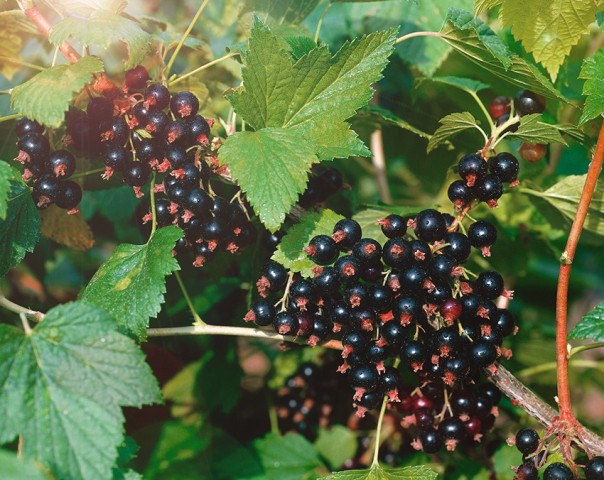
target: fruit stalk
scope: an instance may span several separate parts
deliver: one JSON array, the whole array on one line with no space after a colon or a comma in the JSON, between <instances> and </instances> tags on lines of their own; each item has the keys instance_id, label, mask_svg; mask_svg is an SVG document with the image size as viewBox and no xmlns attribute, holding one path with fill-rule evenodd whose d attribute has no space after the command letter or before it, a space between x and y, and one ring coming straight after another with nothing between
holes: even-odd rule
<instances>
[{"instance_id":1,"label":"fruit stalk","mask_svg":"<svg viewBox=\"0 0 604 480\"><path fill-rule=\"evenodd\" d=\"M604 155L604 123L599 135L595 153L589 166L576 214L568 238L565 249L560 259L560 270L558 280L556 299L556 347L558 404L560 419L564 421L574 421L574 416L572 409L568 376L567 324L568 294L569 281L572 264L588 210L602 166Z\"/></svg>"}]
</instances>

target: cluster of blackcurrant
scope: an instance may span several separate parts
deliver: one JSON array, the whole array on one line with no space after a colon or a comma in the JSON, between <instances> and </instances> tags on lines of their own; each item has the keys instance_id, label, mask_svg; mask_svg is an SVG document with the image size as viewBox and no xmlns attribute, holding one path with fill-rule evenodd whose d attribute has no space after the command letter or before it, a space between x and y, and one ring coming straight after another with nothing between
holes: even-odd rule
<instances>
[{"instance_id":1,"label":"cluster of blackcurrant","mask_svg":"<svg viewBox=\"0 0 604 480\"><path fill-rule=\"evenodd\" d=\"M470 153L461 158L455 168L461 179L451 183L448 189L448 196L459 212L469 209L475 200L486 202L488 206L492 208L497 206L497 200L502 196L504 184L508 183L511 188L518 184L519 162L515 156L507 152L501 152L489 158L485 157L482 150L477 153ZM545 99L541 96L526 90L521 90L513 100L508 97L496 97L489 106L489 111L496 125L502 125L509 121L513 104L515 113L519 116L543 112L545 107ZM538 161L545 153L545 146L523 143L520 148L522 158L532 161ZM515 131L518 127L518 123L514 123L503 131Z\"/></svg>"},{"instance_id":2,"label":"cluster of blackcurrant","mask_svg":"<svg viewBox=\"0 0 604 480\"><path fill-rule=\"evenodd\" d=\"M254 302L243 320L253 321L259 326L271 326L279 333L304 338L313 346L335 333L342 340L344 361L337 370L347 372L349 382L354 390L353 400L359 416L378 407L386 395L391 403L400 402L401 371L385 363L398 357L422 384L430 383L440 387L441 393L467 389L479 379L483 368L496 369L494 363L499 356L510 354L502 345L503 338L515 332L515 321L509 310L497 308L493 300L502 295L511 295L504 288L502 277L495 271L483 272L472 281L463 266L473 246L487 253L496 240L496 231L493 225L485 221L474 222L466 235L458 231L459 222L429 208L411 219L392 214L378 222L388 239L383 245L371 238L363 238L360 225L350 218L336 222L331 235L319 235L311 239L305 251L314 264L314 278L309 279L290 273L279 263L268 261L256 286L261 297ZM285 291L277 304L271 297ZM441 421L450 417L432 416Z\"/></svg>"},{"instance_id":3,"label":"cluster of blackcurrant","mask_svg":"<svg viewBox=\"0 0 604 480\"><path fill-rule=\"evenodd\" d=\"M539 468L547 462L547 449L544 447L546 442L541 440L539 435L534 429L526 428L519 431L514 438L509 439L508 443L515 446L523 455L523 463L514 469L516 473L515 480L538 480L539 476ZM543 480L574 480L581 477L577 477L571 468L560 462L553 462L546 467L543 473ZM594 456L581 466L586 480L604 480L604 457L600 456Z\"/></svg>"},{"instance_id":4,"label":"cluster of blackcurrant","mask_svg":"<svg viewBox=\"0 0 604 480\"><path fill-rule=\"evenodd\" d=\"M17 122L15 129L18 138L17 145L19 152L15 160L20 161L24 166L22 177L25 182L33 181L33 197L37 207L43 209L53 203L72 214L77 212L77 208L82 196L82 189L75 181L67 179L75 173L76 165L75 157L68 150L62 149L51 151L50 143L44 134L44 127L35 121L24 117Z\"/></svg>"}]
</instances>

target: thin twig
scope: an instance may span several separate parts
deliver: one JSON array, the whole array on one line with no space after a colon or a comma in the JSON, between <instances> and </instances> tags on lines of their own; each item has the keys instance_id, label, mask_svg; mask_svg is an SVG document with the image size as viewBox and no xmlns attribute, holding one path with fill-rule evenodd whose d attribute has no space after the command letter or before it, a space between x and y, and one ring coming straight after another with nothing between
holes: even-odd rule
<instances>
[{"instance_id":1,"label":"thin twig","mask_svg":"<svg viewBox=\"0 0 604 480\"><path fill-rule=\"evenodd\" d=\"M36 321L41 321L44 317L44 313L30 309L17 304L9 300L0 292L0 307L15 313L19 314L23 314L32 319Z\"/></svg>"},{"instance_id":2,"label":"thin twig","mask_svg":"<svg viewBox=\"0 0 604 480\"><path fill-rule=\"evenodd\" d=\"M431 32L419 31L417 32L413 32L402 36L396 39L395 44L398 44L403 42L409 39L418 37L427 36L438 37L442 37L442 34L439 32Z\"/></svg>"},{"instance_id":3,"label":"thin twig","mask_svg":"<svg viewBox=\"0 0 604 480\"><path fill-rule=\"evenodd\" d=\"M375 168L375 174L379 192L380 198L383 203L390 204L392 203L392 198L387 178L386 163L383 144L383 137L381 128L378 128L371 133L371 142L372 162Z\"/></svg>"}]
</instances>

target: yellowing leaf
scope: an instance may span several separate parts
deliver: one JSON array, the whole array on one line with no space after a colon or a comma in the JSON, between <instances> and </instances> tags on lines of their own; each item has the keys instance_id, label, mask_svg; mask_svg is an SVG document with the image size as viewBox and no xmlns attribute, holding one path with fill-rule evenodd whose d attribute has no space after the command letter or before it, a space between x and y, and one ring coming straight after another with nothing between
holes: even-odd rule
<instances>
[{"instance_id":1,"label":"yellowing leaf","mask_svg":"<svg viewBox=\"0 0 604 480\"><path fill-rule=\"evenodd\" d=\"M82 216L81 212L71 215L65 210L58 208L55 204L40 212L41 224L41 231L43 236L67 247L84 251L89 249L93 246L94 242L92 231Z\"/></svg>"},{"instance_id":2,"label":"yellowing leaf","mask_svg":"<svg viewBox=\"0 0 604 480\"><path fill-rule=\"evenodd\" d=\"M23 67L19 64L11 62L10 59L19 59L21 50L24 44L27 39L40 34L31 20L25 16L21 10L7 10L0 13L0 51L0 56L2 59L0 62L0 73L4 75L8 80L12 80L15 73Z\"/></svg>"},{"instance_id":3,"label":"yellowing leaf","mask_svg":"<svg viewBox=\"0 0 604 480\"><path fill-rule=\"evenodd\" d=\"M588 31L588 25L594 21L596 10L596 0L504 0L500 13L503 24L510 27L515 38L522 41L524 48L534 56L548 71L552 79L556 79L560 67L573 46L578 43L582 35Z\"/></svg>"}]
</instances>

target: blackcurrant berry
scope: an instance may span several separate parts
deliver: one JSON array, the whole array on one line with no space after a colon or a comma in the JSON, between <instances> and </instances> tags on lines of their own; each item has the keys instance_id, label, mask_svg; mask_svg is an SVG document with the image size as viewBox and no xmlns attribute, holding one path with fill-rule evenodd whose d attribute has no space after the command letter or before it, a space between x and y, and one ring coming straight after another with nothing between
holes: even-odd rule
<instances>
[{"instance_id":1,"label":"blackcurrant berry","mask_svg":"<svg viewBox=\"0 0 604 480\"><path fill-rule=\"evenodd\" d=\"M113 117L108 120L102 121L99 127L100 135L102 141L109 141L119 145L124 145L128 139L130 134L130 130L126 122L123 117L119 116L120 117Z\"/></svg>"},{"instance_id":2,"label":"blackcurrant berry","mask_svg":"<svg viewBox=\"0 0 604 480\"><path fill-rule=\"evenodd\" d=\"M51 153L48 160L48 172L53 174L57 177L65 179L71 176L75 172L76 166L76 161L74 156L69 151L61 149L62 150L57 150Z\"/></svg>"},{"instance_id":3,"label":"blackcurrant berry","mask_svg":"<svg viewBox=\"0 0 604 480\"><path fill-rule=\"evenodd\" d=\"M226 241L229 234L230 230L227 220L220 217L213 217L207 222L203 224L201 233L205 241Z\"/></svg>"},{"instance_id":4,"label":"blackcurrant berry","mask_svg":"<svg viewBox=\"0 0 604 480\"><path fill-rule=\"evenodd\" d=\"M316 265L327 265L334 262L338 255L338 250L336 242L329 236L325 235L317 235L311 239L308 246L303 250Z\"/></svg>"},{"instance_id":5,"label":"blackcurrant berry","mask_svg":"<svg viewBox=\"0 0 604 480\"><path fill-rule=\"evenodd\" d=\"M405 340L401 348L401 359L415 371L421 370L427 357L427 352L425 346L420 341L414 340Z\"/></svg>"},{"instance_id":6,"label":"blackcurrant berry","mask_svg":"<svg viewBox=\"0 0 604 480\"><path fill-rule=\"evenodd\" d=\"M468 237L472 246L481 249L484 255L489 253L489 248L497 241L497 229L492 223L482 220L478 220L469 227L468 232Z\"/></svg>"},{"instance_id":7,"label":"blackcurrant berry","mask_svg":"<svg viewBox=\"0 0 604 480\"><path fill-rule=\"evenodd\" d=\"M450 184L447 193L449 199L455 206L458 211L460 211L471 204L471 203L476 197L476 193L474 188L467 185L465 180L456 180Z\"/></svg>"},{"instance_id":8,"label":"blackcurrant berry","mask_svg":"<svg viewBox=\"0 0 604 480\"><path fill-rule=\"evenodd\" d=\"M392 302L393 297L392 293L390 289L384 286L380 285L372 285L369 290L369 294L368 298L370 307L377 311L381 313L390 310Z\"/></svg>"},{"instance_id":9,"label":"blackcurrant berry","mask_svg":"<svg viewBox=\"0 0 604 480\"><path fill-rule=\"evenodd\" d=\"M168 121L163 131L163 136L164 140L170 144L175 144L177 145L185 143L188 138L188 128L183 123L176 121Z\"/></svg>"},{"instance_id":10,"label":"blackcurrant berry","mask_svg":"<svg viewBox=\"0 0 604 480\"><path fill-rule=\"evenodd\" d=\"M170 99L170 95L168 89L164 86L158 83L155 83L148 86L144 92L144 101L143 103L144 107L150 111L162 110L168 106Z\"/></svg>"},{"instance_id":11,"label":"blackcurrant berry","mask_svg":"<svg viewBox=\"0 0 604 480\"><path fill-rule=\"evenodd\" d=\"M296 317L292 313L285 311L276 314L273 320L273 327L276 332L282 335L295 335L299 328L299 323Z\"/></svg>"},{"instance_id":12,"label":"blackcurrant berry","mask_svg":"<svg viewBox=\"0 0 604 480\"><path fill-rule=\"evenodd\" d=\"M197 216L203 217L208 215L213 203L211 198L206 191L198 187L190 189L182 203L183 207L192 213Z\"/></svg>"},{"instance_id":13,"label":"blackcurrant berry","mask_svg":"<svg viewBox=\"0 0 604 480\"><path fill-rule=\"evenodd\" d=\"M257 284L259 290L264 290L277 291L282 289L286 284L288 277L287 270L280 264L270 259L264 266L261 271L261 278Z\"/></svg>"},{"instance_id":14,"label":"blackcurrant berry","mask_svg":"<svg viewBox=\"0 0 604 480\"><path fill-rule=\"evenodd\" d=\"M369 346L369 341L366 334L360 331L350 331L342 336L342 344L344 348L342 355L345 359L351 352L355 352L361 354L365 354Z\"/></svg>"},{"instance_id":15,"label":"blackcurrant berry","mask_svg":"<svg viewBox=\"0 0 604 480\"><path fill-rule=\"evenodd\" d=\"M421 291L428 276L427 272L419 265L410 265L401 272L400 279L400 283L402 291L408 293L416 293Z\"/></svg>"},{"instance_id":16,"label":"blackcurrant berry","mask_svg":"<svg viewBox=\"0 0 604 480\"><path fill-rule=\"evenodd\" d=\"M408 296L402 295L393 300L393 313L395 320L399 322L403 325L407 325L413 321L417 321L421 316L423 311L421 302L414 296Z\"/></svg>"},{"instance_id":17,"label":"blackcurrant berry","mask_svg":"<svg viewBox=\"0 0 604 480\"><path fill-rule=\"evenodd\" d=\"M477 183L476 191L479 199L487 203L489 207L493 208L497 206L497 201L503 194L503 185L501 180L497 175L489 174Z\"/></svg>"},{"instance_id":18,"label":"blackcurrant berry","mask_svg":"<svg viewBox=\"0 0 604 480\"><path fill-rule=\"evenodd\" d=\"M490 173L499 177L502 182L511 183L516 182L518 178L519 168L519 163L515 156L506 152L502 152L497 155L489 159L488 164Z\"/></svg>"},{"instance_id":19,"label":"blackcurrant berry","mask_svg":"<svg viewBox=\"0 0 604 480\"><path fill-rule=\"evenodd\" d=\"M407 219L399 215L396 214L392 214L382 219L378 220L378 224L380 225L381 229L385 236L389 238L398 237L402 237L406 233L407 229Z\"/></svg>"},{"instance_id":20,"label":"blackcurrant berry","mask_svg":"<svg viewBox=\"0 0 604 480\"><path fill-rule=\"evenodd\" d=\"M543 480L574 480L575 477L572 471L568 466L560 462L556 462L549 465L545 470L543 476Z\"/></svg>"},{"instance_id":21,"label":"blackcurrant berry","mask_svg":"<svg viewBox=\"0 0 604 480\"><path fill-rule=\"evenodd\" d=\"M334 194L344 186L342 173L338 170L334 168L328 168L322 172L319 177L326 188L329 195Z\"/></svg>"},{"instance_id":22,"label":"blackcurrant berry","mask_svg":"<svg viewBox=\"0 0 604 480\"><path fill-rule=\"evenodd\" d=\"M82 189L78 184L71 180L59 181L59 189L55 201L56 205L62 209L71 210L76 208L82 199Z\"/></svg>"},{"instance_id":23,"label":"blackcurrant berry","mask_svg":"<svg viewBox=\"0 0 604 480\"><path fill-rule=\"evenodd\" d=\"M457 171L468 187L472 187L480 180L486 176L487 172L487 163L483 157L475 153L471 153L461 158L457 166Z\"/></svg>"},{"instance_id":24,"label":"blackcurrant berry","mask_svg":"<svg viewBox=\"0 0 604 480\"><path fill-rule=\"evenodd\" d=\"M379 383L379 376L376 368L372 365L363 365L352 368L348 375L349 384L358 392L354 395L360 397L363 393L375 390Z\"/></svg>"},{"instance_id":25,"label":"blackcurrant berry","mask_svg":"<svg viewBox=\"0 0 604 480\"><path fill-rule=\"evenodd\" d=\"M124 82L126 86L130 89L142 89L146 87L147 82L149 79L149 74L146 68L142 65L138 65L133 68L125 72L125 77Z\"/></svg>"},{"instance_id":26,"label":"blackcurrant berry","mask_svg":"<svg viewBox=\"0 0 604 480\"><path fill-rule=\"evenodd\" d=\"M538 480L538 470L535 465L534 461L532 459L526 461L518 467L516 473L515 480Z\"/></svg>"},{"instance_id":27,"label":"blackcurrant berry","mask_svg":"<svg viewBox=\"0 0 604 480\"><path fill-rule=\"evenodd\" d=\"M394 321L390 321L385 323L382 327L381 332L382 337L393 350L397 349L402 347L407 337L405 329L399 322Z\"/></svg>"},{"instance_id":28,"label":"blackcurrant berry","mask_svg":"<svg viewBox=\"0 0 604 480\"><path fill-rule=\"evenodd\" d=\"M382 249L380 243L373 239L368 238L364 238L353 244L352 253L359 261L363 265L371 264L380 260L382 256ZM335 249L335 242L334 247Z\"/></svg>"},{"instance_id":29,"label":"blackcurrant berry","mask_svg":"<svg viewBox=\"0 0 604 480\"><path fill-rule=\"evenodd\" d=\"M194 94L188 91L182 91L173 95L170 101L170 109L175 116L179 118L187 118L196 115L199 108L199 100Z\"/></svg>"},{"instance_id":30,"label":"blackcurrant berry","mask_svg":"<svg viewBox=\"0 0 604 480\"><path fill-rule=\"evenodd\" d=\"M377 319L375 311L373 309L360 307L357 307L352 309L350 320L350 325L352 329L363 331L371 332L375 330L376 323Z\"/></svg>"},{"instance_id":31,"label":"blackcurrant berry","mask_svg":"<svg viewBox=\"0 0 604 480\"><path fill-rule=\"evenodd\" d=\"M167 114L160 110L155 111L151 111L147 117L147 122L145 126L145 130L153 134L158 134L164 131L169 121Z\"/></svg>"},{"instance_id":32,"label":"blackcurrant berry","mask_svg":"<svg viewBox=\"0 0 604 480\"><path fill-rule=\"evenodd\" d=\"M459 418L455 417L448 417L441 421L438 428L438 432L447 440L455 440L460 441L464 439L466 435L466 431L465 426Z\"/></svg>"},{"instance_id":33,"label":"blackcurrant berry","mask_svg":"<svg viewBox=\"0 0 604 480\"><path fill-rule=\"evenodd\" d=\"M25 162L39 163L42 164L47 159L50 152L50 145L48 139L40 133L28 133L19 139L17 143L17 147L19 150L18 160Z\"/></svg>"},{"instance_id":34,"label":"blackcurrant berry","mask_svg":"<svg viewBox=\"0 0 604 480\"><path fill-rule=\"evenodd\" d=\"M471 356L473 365L479 367L486 367L494 363L497 358L497 350L493 344L484 340L480 339L472 344L471 351Z\"/></svg>"},{"instance_id":35,"label":"blackcurrant berry","mask_svg":"<svg viewBox=\"0 0 604 480\"><path fill-rule=\"evenodd\" d=\"M437 431L433 430L425 430L419 432L418 436L418 440L420 443L422 451L429 454L434 454L438 452L442 447L443 442L442 437Z\"/></svg>"},{"instance_id":36,"label":"blackcurrant berry","mask_svg":"<svg viewBox=\"0 0 604 480\"><path fill-rule=\"evenodd\" d=\"M511 99L506 96L499 96L493 99L489 105L489 112L492 119L496 119L500 117L505 114L509 114L511 110Z\"/></svg>"},{"instance_id":37,"label":"blackcurrant berry","mask_svg":"<svg viewBox=\"0 0 604 480\"><path fill-rule=\"evenodd\" d=\"M394 268L403 268L407 266L412 262L413 256L413 252L409 242L400 237L395 237L390 239L384 244L382 254L382 259L387 266Z\"/></svg>"},{"instance_id":38,"label":"blackcurrant berry","mask_svg":"<svg viewBox=\"0 0 604 480\"><path fill-rule=\"evenodd\" d=\"M199 169L194 164L190 163L186 163L181 169L178 169L178 175L177 175L182 183L182 185L188 188L198 187L200 185L201 177L201 173ZM176 173L175 171L171 173Z\"/></svg>"},{"instance_id":39,"label":"blackcurrant berry","mask_svg":"<svg viewBox=\"0 0 604 480\"><path fill-rule=\"evenodd\" d=\"M504 292L504 283L503 278L497 271L485 271L480 273L474 284L474 289L476 293L488 299L492 300L497 298Z\"/></svg>"},{"instance_id":40,"label":"blackcurrant berry","mask_svg":"<svg viewBox=\"0 0 604 480\"><path fill-rule=\"evenodd\" d=\"M320 291L322 295L332 295L338 292L339 284L338 276L336 270L332 267L323 267L320 273L316 274L313 280L315 287Z\"/></svg>"},{"instance_id":41,"label":"blackcurrant berry","mask_svg":"<svg viewBox=\"0 0 604 480\"><path fill-rule=\"evenodd\" d=\"M604 480L604 456L593 456L588 462L585 468L585 472L586 480Z\"/></svg>"},{"instance_id":42,"label":"blackcurrant berry","mask_svg":"<svg viewBox=\"0 0 604 480\"><path fill-rule=\"evenodd\" d=\"M341 250L347 250L352 248L355 243L361 239L362 235L362 230L360 225L355 220L349 219L342 219L336 223L333 229L332 237L336 242Z\"/></svg>"},{"instance_id":43,"label":"blackcurrant berry","mask_svg":"<svg viewBox=\"0 0 604 480\"><path fill-rule=\"evenodd\" d=\"M34 120L25 117L21 117L17 122L15 126L15 131L18 138L21 138L30 133L41 134L44 132L44 127Z\"/></svg>"},{"instance_id":44,"label":"blackcurrant berry","mask_svg":"<svg viewBox=\"0 0 604 480\"><path fill-rule=\"evenodd\" d=\"M133 126L138 126L143 127L148 123L149 109L144 105L143 101L134 105L131 110L131 122Z\"/></svg>"},{"instance_id":45,"label":"blackcurrant berry","mask_svg":"<svg viewBox=\"0 0 604 480\"><path fill-rule=\"evenodd\" d=\"M136 139L135 145L136 157L142 162L148 163L153 160L158 160L162 157L161 152L158 145L153 139L142 138L140 139Z\"/></svg>"},{"instance_id":46,"label":"blackcurrant berry","mask_svg":"<svg viewBox=\"0 0 604 480\"><path fill-rule=\"evenodd\" d=\"M33 196L36 203L39 208L43 208L56 200L59 190L59 181L53 174L45 174L36 180L33 186Z\"/></svg>"},{"instance_id":47,"label":"blackcurrant berry","mask_svg":"<svg viewBox=\"0 0 604 480\"><path fill-rule=\"evenodd\" d=\"M415 233L419 239L428 242L434 242L442 239L446 233L446 227L445 220L441 213L433 209L428 209L420 212L415 219Z\"/></svg>"},{"instance_id":48,"label":"blackcurrant berry","mask_svg":"<svg viewBox=\"0 0 604 480\"><path fill-rule=\"evenodd\" d=\"M362 270L361 273L361 278L367 282L371 283L375 283L380 281L383 277L383 266L380 260L374 263L360 266Z\"/></svg>"},{"instance_id":49,"label":"blackcurrant berry","mask_svg":"<svg viewBox=\"0 0 604 480\"><path fill-rule=\"evenodd\" d=\"M205 118L197 114L188 124L189 136L191 142L195 144L204 145L208 144L210 139L210 134L211 128L209 124Z\"/></svg>"},{"instance_id":50,"label":"blackcurrant berry","mask_svg":"<svg viewBox=\"0 0 604 480\"><path fill-rule=\"evenodd\" d=\"M428 266L428 272L430 276L433 280L449 280L451 276L453 268L455 267L456 263L455 259L446 254L442 254L434 257L433 258Z\"/></svg>"},{"instance_id":51,"label":"blackcurrant berry","mask_svg":"<svg viewBox=\"0 0 604 480\"><path fill-rule=\"evenodd\" d=\"M354 281L358 279L360 275L361 271L361 267L360 263L354 256L350 255L346 255L341 257L335 262L334 267L338 275L340 282L345 283L349 283Z\"/></svg>"},{"instance_id":52,"label":"blackcurrant berry","mask_svg":"<svg viewBox=\"0 0 604 480\"><path fill-rule=\"evenodd\" d=\"M172 224L174 216L171 212L171 202L164 198L158 198L155 202L156 219L158 227L166 226Z\"/></svg>"},{"instance_id":53,"label":"blackcurrant berry","mask_svg":"<svg viewBox=\"0 0 604 480\"><path fill-rule=\"evenodd\" d=\"M243 320L250 321L254 321L255 324L259 326L267 326L272 324L275 316L275 309L271 303L263 299L260 299L253 302L250 310Z\"/></svg>"},{"instance_id":54,"label":"blackcurrant berry","mask_svg":"<svg viewBox=\"0 0 604 480\"><path fill-rule=\"evenodd\" d=\"M452 233L447 233L444 239L445 244L447 244L443 250L443 253L453 258L457 264L464 263L468 258L470 254L471 246L469 239L466 235L458 232L450 232Z\"/></svg>"},{"instance_id":55,"label":"blackcurrant berry","mask_svg":"<svg viewBox=\"0 0 604 480\"><path fill-rule=\"evenodd\" d=\"M518 450L525 455L529 455L535 453L538 447L540 438L538 434L535 430L526 428L521 430L516 434L515 441L515 445Z\"/></svg>"},{"instance_id":56,"label":"blackcurrant berry","mask_svg":"<svg viewBox=\"0 0 604 480\"><path fill-rule=\"evenodd\" d=\"M365 285L361 283L354 282L347 285L344 290L344 298L350 303L353 308L358 307L365 307L369 296L369 290Z\"/></svg>"},{"instance_id":57,"label":"blackcurrant berry","mask_svg":"<svg viewBox=\"0 0 604 480\"><path fill-rule=\"evenodd\" d=\"M423 265L427 265L430 261L432 257L432 253L430 247L426 242L419 240L414 240L410 242L410 247L412 252L413 260L417 263Z\"/></svg>"},{"instance_id":58,"label":"blackcurrant berry","mask_svg":"<svg viewBox=\"0 0 604 480\"><path fill-rule=\"evenodd\" d=\"M450 400L451 407L454 414L458 416L461 415L466 415L471 416L475 411L476 406L475 403L475 396L471 391L467 390L457 390L453 395Z\"/></svg>"},{"instance_id":59,"label":"blackcurrant berry","mask_svg":"<svg viewBox=\"0 0 604 480\"><path fill-rule=\"evenodd\" d=\"M543 96L527 90L522 90L514 97L514 105L516 113L520 116L537 113L542 113L545 109L546 100Z\"/></svg>"},{"instance_id":60,"label":"blackcurrant berry","mask_svg":"<svg viewBox=\"0 0 604 480\"><path fill-rule=\"evenodd\" d=\"M146 163L138 161L130 161L124 166L123 173L123 179L126 184L130 186L136 187L140 187L146 184L149 179L150 173L150 168Z\"/></svg>"},{"instance_id":61,"label":"blackcurrant berry","mask_svg":"<svg viewBox=\"0 0 604 480\"><path fill-rule=\"evenodd\" d=\"M338 301L328 306L327 310L327 314L332 322L342 325L348 325L350 320L350 307L348 303L343 301Z\"/></svg>"},{"instance_id":62,"label":"blackcurrant berry","mask_svg":"<svg viewBox=\"0 0 604 480\"><path fill-rule=\"evenodd\" d=\"M498 404L502 398L502 393L493 383L489 382L485 382L478 387L478 393L483 394L490 398L494 406Z\"/></svg>"}]
</instances>

